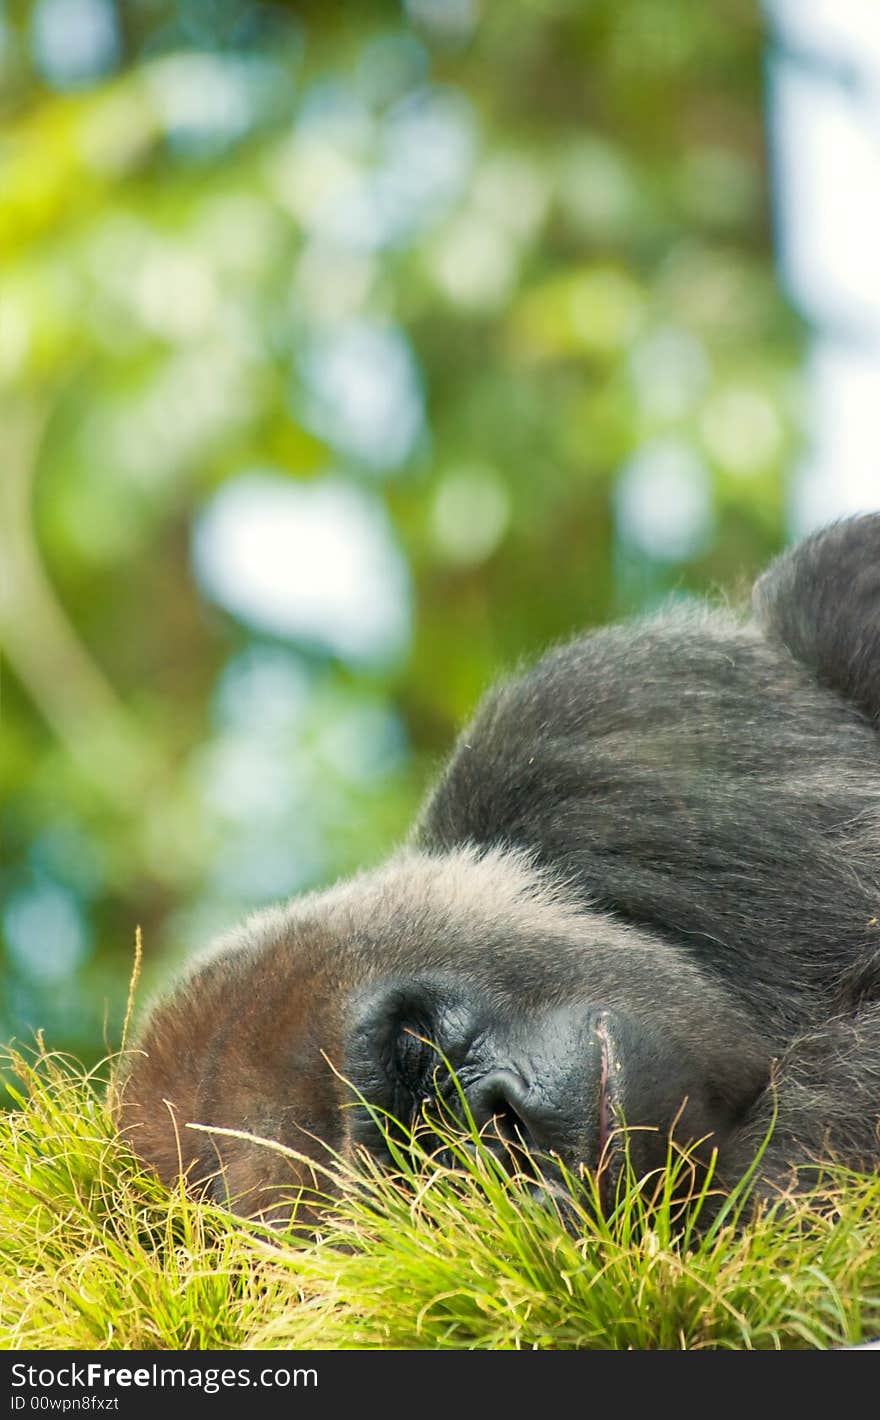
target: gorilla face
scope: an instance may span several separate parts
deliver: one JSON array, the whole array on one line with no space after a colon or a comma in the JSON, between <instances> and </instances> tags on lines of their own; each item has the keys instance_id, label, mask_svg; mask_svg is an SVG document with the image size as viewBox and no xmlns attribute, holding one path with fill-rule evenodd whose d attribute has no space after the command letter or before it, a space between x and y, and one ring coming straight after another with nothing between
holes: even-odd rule
<instances>
[{"instance_id":1,"label":"gorilla face","mask_svg":"<svg viewBox=\"0 0 880 1420\"><path fill-rule=\"evenodd\" d=\"M515 1158L521 1148L577 1166L619 1168L622 1124L637 1173L663 1165L670 1136L718 1153L720 1178L732 1183L749 1167L774 1118L777 1126L762 1160L761 1187L785 1184L815 1160L833 1155L855 1166L877 1167L880 1060L880 781L874 720L880 711L880 517L837 525L784 558L758 583L756 621L708 610L672 614L580 638L490 694L463 735L405 848L377 871L258 915L218 946L147 1018L124 1085L121 1124L137 1151L169 1181L181 1171L242 1211L283 1219L296 1188L324 1188L321 1165L362 1145L381 1156L388 1150L376 1111L410 1125L429 1112L473 1120L493 1149ZM252 1140L186 1129L189 1122L280 1142L300 1155L297 1162Z\"/></svg>"},{"instance_id":2,"label":"gorilla face","mask_svg":"<svg viewBox=\"0 0 880 1420\"><path fill-rule=\"evenodd\" d=\"M673 1122L679 1138L721 1144L770 1075L767 1048L741 1012L673 946L580 905L522 852L463 848L440 855L407 850L381 870L327 892L257 916L205 963L147 1025L126 1091L125 1124L137 1149L169 1178L179 1169L178 1141L194 1178L208 1178L214 1197L279 1217L292 1186L321 1187L319 1175L253 1142L171 1128L155 1100L175 1101L180 1126L190 1120L281 1141L319 1164L360 1144L381 1156L387 1149L374 1109L411 1126L434 1104L464 1122L453 1070L476 1128L486 1129L489 1147L557 1155L570 1167L598 1165L625 1119L637 1169L662 1165Z\"/></svg>"}]
</instances>

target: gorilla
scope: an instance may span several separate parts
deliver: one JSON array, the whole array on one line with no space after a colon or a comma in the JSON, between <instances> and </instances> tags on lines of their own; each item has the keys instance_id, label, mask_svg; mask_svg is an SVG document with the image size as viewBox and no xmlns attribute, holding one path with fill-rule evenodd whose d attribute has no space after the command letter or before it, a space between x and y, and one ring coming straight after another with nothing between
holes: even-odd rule
<instances>
[{"instance_id":1,"label":"gorilla","mask_svg":"<svg viewBox=\"0 0 880 1420\"><path fill-rule=\"evenodd\" d=\"M377 870L257 914L215 946L146 1017L122 1083L120 1127L141 1157L168 1182L180 1175L238 1211L278 1221L323 1161L388 1150L377 1111L410 1125L430 1101L463 1104L491 1143L593 1171L615 1159L623 1133L639 1176L663 1164L671 1138L712 1156L723 1188L746 1176L763 1146L753 1187L766 1196L799 1184L827 1159L870 1172L880 1158L880 513L837 522L783 555L757 580L750 614L719 607L678 608L580 636L490 692L459 739L406 844ZM287 1146L299 1160L264 1144L209 1131L231 1129ZM441 1059L456 1072L458 1096L438 1069Z\"/></svg>"}]
</instances>

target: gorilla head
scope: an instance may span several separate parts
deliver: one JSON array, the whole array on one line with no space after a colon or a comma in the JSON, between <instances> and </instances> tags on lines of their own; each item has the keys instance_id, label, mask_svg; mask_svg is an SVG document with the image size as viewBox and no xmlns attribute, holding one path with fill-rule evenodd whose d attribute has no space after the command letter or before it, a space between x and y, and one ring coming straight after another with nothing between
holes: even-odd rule
<instances>
[{"instance_id":1,"label":"gorilla head","mask_svg":"<svg viewBox=\"0 0 880 1420\"><path fill-rule=\"evenodd\" d=\"M370 1107L410 1124L429 1100L456 1110L462 1102L441 1059L452 1067L472 1118L502 1149L520 1146L592 1169L612 1155L622 1121L638 1173L663 1163L669 1137L717 1152L720 1178L731 1184L746 1171L775 1119L760 1178L769 1190L823 1157L873 1169L880 1161L880 765L875 725L880 711L880 515L838 523L780 559L756 585L751 618L719 610L681 610L577 639L491 693L461 737L405 848L375 872L257 915L217 946L146 1020L124 1084L121 1123L137 1152L170 1182L180 1171L243 1211L279 1217L296 1186L313 1184L310 1168L362 1145L381 1155L386 1144ZM300 1162L246 1139L185 1128L191 1122L278 1141L303 1156Z\"/></svg>"}]
</instances>

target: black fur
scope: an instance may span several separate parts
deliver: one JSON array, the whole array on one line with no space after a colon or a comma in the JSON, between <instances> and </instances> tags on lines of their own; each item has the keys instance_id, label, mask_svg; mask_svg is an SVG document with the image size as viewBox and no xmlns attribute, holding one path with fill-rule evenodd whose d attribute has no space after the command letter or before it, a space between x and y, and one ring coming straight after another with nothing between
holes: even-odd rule
<instances>
[{"instance_id":1,"label":"black fur","mask_svg":"<svg viewBox=\"0 0 880 1420\"><path fill-rule=\"evenodd\" d=\"M314 1135L343 1152L358 1140L382 1147L367 1116L353 1116L322 1052L375 1103L410 1118L436 1086L433 1055L417 1041L432 1039L457 1068L478 1121L494 1119L500 1132L595 1168L618 1120L657 1131L637 1138L636 1163L647 1168L661 1159L669 1131L718 1146L721 1176L730 1183L748 1168L776 1112L776 1127L760 1168L764 1188L786 1184L811 1162L830 1157L870 1170L880 1163L880 756L875 726L880 710L880 515L838 523L781 558L756 584L754 620L722 610L677 611L579 638L491 693L461 737L406 849L380 871L256 918L148 1020L126 1089L124 1121L137 1148L169 1177L179 1166L160 1100L177 1100L188 1119L263 1132L321 1157ZM267 1190L270 1203L284 1183L276 1158L254 1148L224 1155L227 1191ZM192 1156L198 1177L217 1165L214 1148Z\"/></svg>"}]
</instances>

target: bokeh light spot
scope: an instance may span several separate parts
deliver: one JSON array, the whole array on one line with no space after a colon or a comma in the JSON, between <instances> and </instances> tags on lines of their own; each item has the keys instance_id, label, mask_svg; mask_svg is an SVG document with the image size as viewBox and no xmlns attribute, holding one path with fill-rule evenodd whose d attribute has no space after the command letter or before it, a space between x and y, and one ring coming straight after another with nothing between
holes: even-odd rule
<instances>
[{"instance_id":1,"label":"bokeh light spot","mask_svg":"<svg viewBox=\"0 0 880 1420\"><path fill-rule=\"evenodd\" d=\"M481 465L460 467L447 473L441 481L434 496L431 512L431 526L435 543L441 553L448 561L466 565L482 562L495 550L504 535L509 519L509 499L507 490L493 469Z\"/></svg>"},{"instance_id":2,"label":"bokeh light spot","mask_svg":"<svg viewBox=\"0 0 880 1420\"><path fill-rule=\"evenodd\" d=\"M397 329L352 319L317 335L301 360L301 370L306 392L304 415L308 427L337 448L377 470L395 468L407 458L422 428L424 416L421 377L406 339Z\"/></svg>"},{"instance_id":3,"label":"bokeh light spot","mask_svg":"<svg viewBox=\"0 0 880 1420\"><path fill-rule=\"evenodd\" d=\"M107 0L38 0L31 18L31 40L36 63L50 84L62 90L88 84L115 66L119 58L120 46L115 7Z\"/></svg>"},{"instance_id":4,"label":"bokeh light spot","mask_svg":"<svg viewBox=\"0 0 880 1420\"><path fill-rule=\"evenodd\" d=\"M11 895L3 913L3 928L9 954L22 974L32 981L47 986L57 985L68 980L81 965L89 947L88 933L79 902L71 891L59 883L44 879Z\"/></svg>"},{"instance_id":5,"label":"bokeh light spot","mask_svg":"<svg viewBox=\"0 0 880 1420\"><path fill-rule=\"evenodd\" d=\"M240 476L223 487L200 515L194 531L193 554L198 581L210 597L258 630L284 638L315 643L334 654L357 663L386 662L397 657L406 646L409 632L409 593L407 571L381 503L338 479L304 486L265 472Z\"/></svg>"},{"instance_id":6,"label":"bokeh light spot","mask_svg":"<svg viewBox=\"0 0 880 1420\"><path fill-rule=\"evenodd\" d=\"M662 561L679 561L695 555L708 542L713 520L712 487L709 472L687 444L672 440L657 440L642 447L621 470L614 490L614 502L618 532L623 542L644 555Z\"/></svg>"}]
</instances>

